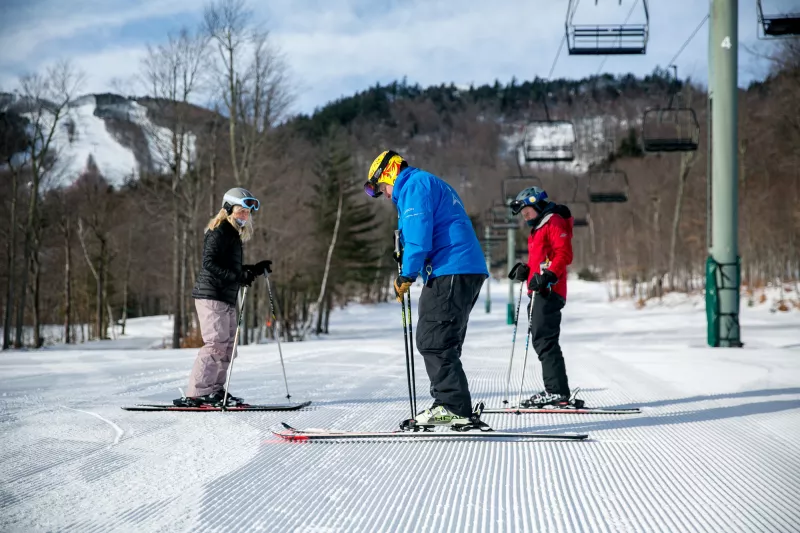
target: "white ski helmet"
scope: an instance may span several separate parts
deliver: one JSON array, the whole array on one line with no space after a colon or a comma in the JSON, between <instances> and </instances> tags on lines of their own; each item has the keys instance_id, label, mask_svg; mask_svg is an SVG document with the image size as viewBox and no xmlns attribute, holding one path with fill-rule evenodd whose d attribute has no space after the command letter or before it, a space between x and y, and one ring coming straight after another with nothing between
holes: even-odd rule
<instances>
[{"instance_id":1,"label":"white ski helmet","mask_svg":"<svg viewBox=\"0 0 800 533\"><path fill-rule=\"evenodd\" d=\"M240 187L236 187L229 190L224 194L223 199L222 206L227 212L230 215L233 211L234 206L238 205L244 208L257 211L260 206L259 200L252 195L248 190Z\"/></svg>"}]
</instances>

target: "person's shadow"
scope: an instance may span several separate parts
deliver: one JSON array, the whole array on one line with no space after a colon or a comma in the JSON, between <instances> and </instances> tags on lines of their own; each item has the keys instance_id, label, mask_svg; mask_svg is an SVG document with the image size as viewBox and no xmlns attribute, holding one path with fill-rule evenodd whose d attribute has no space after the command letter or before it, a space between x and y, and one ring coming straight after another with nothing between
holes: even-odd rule
<instances>
[{"instance_id":1,"label":"person's shadow","mask_svg":"<svg viewBox=\"0 0 800 533\"><path fill-rule=\"evenodd\" d=\"M772 413L794 409L800 409L800 399L752 402L731 406L652 414L648 416L646 411L641 415L632 415L609 420L591 421L584 418L574 423L547 426L547 432L555 432L559 431L589 433L602 430L621 429L701 422L753 415ZM703 395L667 400L662 400L638 404L629 404L614 406L619 408L632 407L640 407L644 408L683 404L701 401L724 399L749 398L795 394L800 394L800 387L777 389L764 389L714 395ZM541 431L543 426L531 425L518 431Z\"/></svg>"}]
</instances>

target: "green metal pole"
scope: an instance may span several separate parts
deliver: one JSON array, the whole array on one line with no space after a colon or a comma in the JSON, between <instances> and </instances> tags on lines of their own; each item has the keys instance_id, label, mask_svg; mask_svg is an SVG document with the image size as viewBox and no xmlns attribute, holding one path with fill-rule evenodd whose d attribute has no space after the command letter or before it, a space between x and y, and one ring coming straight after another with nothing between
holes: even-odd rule
<instances>
[{"instance_id":1,"label":"green metal pole","mask_svg":"<svg viewBox=\"0 0 800 533\"><path fill-rule=\"evenodd\" d=\"M508 271L509 273L515 264L515 254L516 250L515 235L515 229L509 228L507 231L507 243L508 247L507 251ZM508 288L507 319L507 324L512 325L515 323L514 296L513 284L509 279Z\"/></svg>"},{"instance_id":2,"label":"green metal pole","mask_svg":"<svg viewBox=\"0 0 800 533\"><path fill-rule=\"evenodd\" d=\"M486 283L486 288L485 311L487 314L491 313L491 293L490 289L491 281L491 244L490 239L491 233L491 229L487 223L484 230L485 254L485 259L487 271L490 273L489 278Z\"/></svg>"},{"instance_id":3,"label":"green metal pole","mask_svg":"<svg viewBox=\"0 0 800 533\"><path fill-rule=\"evenodd\" d=\"M724 347L741 346L739 324L739 288L740 284L738 246L738 119L737 113L738 87L738 0L710 0L710 34L709 71L713 92L712 121L712 229L711 257L709 263L709 280L716 285L716 312L708 315L714 323L709 322L709 344Z\"/></svg>"}]
</instances>

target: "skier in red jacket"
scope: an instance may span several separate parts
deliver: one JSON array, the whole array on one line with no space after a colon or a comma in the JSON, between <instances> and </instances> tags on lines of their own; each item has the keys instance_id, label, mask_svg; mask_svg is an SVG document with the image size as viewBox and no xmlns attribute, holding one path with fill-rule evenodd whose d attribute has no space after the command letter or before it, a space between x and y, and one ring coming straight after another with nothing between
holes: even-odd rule
<instances>
[{"instance_id":1,"label":"skier in red jacket","mask_svg":"<svg viewBox=\"0 0 800 533\"><path fill-rule=\"evenodd\" d=\"M545 191L538 187L530 187L521 191L510 205L514 214L521 214L532 229L528 238L529 264L518 263L509 275L513 279L527 283L532 301L529 305L530 329L533 347L541 362L545 390L522 402L520 407L542 407L550 405L563 406L569 405L570 391L564 360L559 342L561 318L561 311L566 302L567 290L567 266L572 263L573 256L571 240L573 235L573 219L568 207L549 201Z\"/></svg>"}]
</instances>

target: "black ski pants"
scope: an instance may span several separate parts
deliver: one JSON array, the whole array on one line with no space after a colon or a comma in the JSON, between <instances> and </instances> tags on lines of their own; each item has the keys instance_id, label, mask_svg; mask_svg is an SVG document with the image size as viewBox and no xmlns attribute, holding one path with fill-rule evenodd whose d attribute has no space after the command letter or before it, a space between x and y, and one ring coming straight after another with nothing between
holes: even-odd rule
<instances>
[{"instance_id":1,"label":"black ski pants","mask_svg":"<svg viewBox=\"0 0 800 533\"><path fill-rule=\"evenodd\" d=\"M561 394L569 396L570 392L563 354L559 342L561 318L561 311L566 303L560 295L550 292L546 296L536 292L533 298L530 320L530 330L533 347L542 365L542 373L545 389L549 393Z\"/></svg>"},{"instance_id":2,"label":"black ski pants","mask_svg":"<svg viewBox=\"0 0 800 533\"><path fill-rule=\"evenodd\" d=\"M471 398L466 377L460 359L462 347L465 337L470 313L478 298L482 286L486 277L482 275L464 274L454 274L429 279L422 291L418 307L419 314L416 335L416 342L418 350L423 357L430 384L430 392L434 400L433 406L442 405L455 414L468 417L472 412Z\"/></svg>"}]
</instances>

